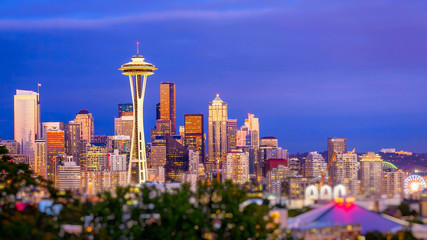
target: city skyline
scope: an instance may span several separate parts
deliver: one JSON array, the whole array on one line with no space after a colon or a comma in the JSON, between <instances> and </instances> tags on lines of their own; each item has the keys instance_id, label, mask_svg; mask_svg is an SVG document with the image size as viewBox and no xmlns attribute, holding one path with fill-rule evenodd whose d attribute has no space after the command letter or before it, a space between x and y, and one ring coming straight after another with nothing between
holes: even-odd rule
<instances>
[{"instance_id":1,"label":"city skyline","mask_svg":"<svg viewBox=\"0 0 427 240\"><path fill-rule=\"evenodd\" d=\"M131 102L127 86L115 69L117 65L127 60L129 55L134 53L134 42L142 41L141 52L163 68L148 85L145 112L145 126L151 129L155 124L155 106L159 101L159 83L170 81L176 84L177 126L184 126L184 113L202 113L207 116L207 105L218 93L228 104L230 119L238 119L238 126L242 125L249 111L260 119L260 136L274 136L280 139L280 146L294 152L325 151L327 137L346 137L350 148L360 152L379 151L383 146L423 153L427 144L425 120L427 115L421 112L427 104L423 94L427 88L425 79L425 43L417 41L427 34L416 21L425 18L420 12L425 5L420 3L407 4L403 12L398 4L389 6L380 1L361 6L355 2L335 3L341 7L339 11L326 3L315 3L319 10L303 8L307 2L297 4L286 3L261 6L250 3L242 5L242 9L233 8L232 3L220 3L212 10L207 11L203 3L191 8L188 3L181 3L169 17L164 16L173 10L158 11L154 8L145 10L151 13L151 17L121 30L116 27L125 24L113 17L111 25L93 22L100 30L92 31L95 27L86 24L97 17L94 9L88 8L88 16L81 17L78 12L72 12L63 20L70 23L59 27L53 23L57 16L53 11L61 8L58 4L46 10L32 9L28 19L44 15L49 24L37 27L37 21L31 22L24 20L18 10L19 3L9 2L2 12L0 32L1 50L5 53L0 57L2 81L5 93L1 96L0 139L13 139L13 95L16 89L35 90L40 81L41 122L69 122L80 109L89 109L95 120L95 134L113 135L117 104ZM162 40L164 33L154 30L152 37L130 35L139 23L149 31L176 22L168 28L178 27L182 32L173 34L173 40ZM335 31L342 28L325 16L325 11L335 17L347 15L349 22L338 39L328 32L329 27ZM357 18L362 10L379 13L373 18ZM388 23L390 14L401 16L399 23ZM120 38L105 35L105 30L118 30ZM118 9L113 16L123 16L126 9ZM392 37L398 33L407 34L395 42ZM320 19L324 20L318 28L314 24ZM252 32L244 25L249 23L253 25ZM301 20L309 13L314 14L305 21ZM80 19L81 23L73 23L68 19ZM383 31L381 36L374 35L375 30ZM276 24L272 19L285 19ZM92 48L91 56L83 56ZM283 33L271 32L283 28ZM233 34L231 28L241 29ZM182 29L190 23L190 30ZM256 64L260 67L256 71L252 69ZM262 30L267 22L272 25ZM137 15L134 10L129 17ZM12 32L16 39L11 40ZM100 63L93 66L95 60Z\"/></svg>"}]
</instances>

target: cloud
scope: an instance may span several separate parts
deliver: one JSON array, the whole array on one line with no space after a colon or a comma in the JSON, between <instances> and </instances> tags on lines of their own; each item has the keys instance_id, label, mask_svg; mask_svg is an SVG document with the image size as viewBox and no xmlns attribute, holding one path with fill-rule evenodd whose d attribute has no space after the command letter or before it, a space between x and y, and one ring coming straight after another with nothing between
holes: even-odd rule
<instances>
[{"instance_id":1,"label":"cloud","mask_svg":"<svg viewBox=\"0 0 427 240\"><path fill-rule=\"evenodd\" d=\"M6 19L0 20L0 31L40 30L41 29L89 29L116 25L138 23L162 21L181 20L197 20L216 21L225 19L228 20L238 19L264 15L273 11L272 9L250 9L248 10L228 10L222 11L200 10L184 10L166 11L145 13L127 16L110 17L102 18L89 18L85 19L73 18L59 18L37 19L28 19L22 20Z\"/></svg>"}]
</instances>

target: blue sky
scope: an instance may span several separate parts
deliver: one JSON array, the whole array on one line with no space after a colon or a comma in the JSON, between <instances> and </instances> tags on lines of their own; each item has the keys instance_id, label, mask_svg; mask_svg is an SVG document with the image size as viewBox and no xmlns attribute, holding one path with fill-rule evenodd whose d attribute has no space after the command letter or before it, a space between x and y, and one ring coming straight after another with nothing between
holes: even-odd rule
<instances>
[{"instance_id":1,"label":"blue sky","mask_svg":"<svg viewBox=\"0 0 427 240\"><path fill-rule=\"evenodd\" d=\"M155 124L155 105L159 100L159 83L163 81L175 82L177 87L177 123L182 126L184 113L207 113L207 105L218 93L229 106L229 118L238 118L240 126L249 112L260 118L261 136L275 136L279 138L279 144L291 152L320 151L326 150L326 138L331 137L347 137L349 148L359 151L377 151L382 147L391 147L418 152L427 152L427 40L427 2L423 1L274 1L148 1L49 1L45 0L31 1L4 0L0 4L0 81L3 90L0 96L0 139L13 139L13 96L16 89L37 89L37 82L41 82L42 121L70 121L82 107L94 114L96 134L113 134L113 119L117 114L117 104L131 101L128 80L117 69L135 53L135 42L141 41L141 51L147 61L156 65L160 69L149 80L145 102L146 130Z\"/></svg>"}]
</instances>

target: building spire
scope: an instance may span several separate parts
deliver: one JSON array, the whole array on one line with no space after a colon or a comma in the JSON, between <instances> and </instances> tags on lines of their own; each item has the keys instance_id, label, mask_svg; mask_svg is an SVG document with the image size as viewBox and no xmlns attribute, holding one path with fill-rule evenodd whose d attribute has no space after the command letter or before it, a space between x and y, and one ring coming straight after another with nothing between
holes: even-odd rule
<instances>
[{"instance_id":1,"label":"building spire","mask_svg":"<svg viewBox=\"0 0 427 240\"><path fill-rule=\"evenodd\" d=\"M137 44L137 57L139 54L139 42L135 43Z\"/></svg>"}]
</instances>

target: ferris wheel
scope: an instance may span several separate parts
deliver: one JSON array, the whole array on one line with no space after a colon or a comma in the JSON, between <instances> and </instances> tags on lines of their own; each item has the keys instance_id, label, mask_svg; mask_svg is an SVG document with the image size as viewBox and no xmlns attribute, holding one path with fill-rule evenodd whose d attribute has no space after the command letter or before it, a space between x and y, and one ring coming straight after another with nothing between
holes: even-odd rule
<instances>
[{"instance_id":1,"label":"ferris wheel","mask_svg":"<svg viewBox=\"0 0 427 240\"><path fill-rule=\"evenodd\" d=\"M426 183L424 179L421 176L417 175L411 175L407 177L404 182L404 190L405 194L412 194L421 192L425 190L426 188Z\"/></svg>"}]
</instances>

